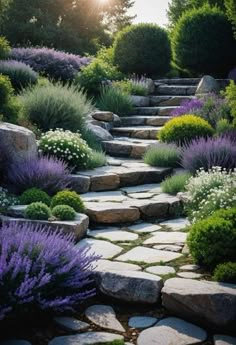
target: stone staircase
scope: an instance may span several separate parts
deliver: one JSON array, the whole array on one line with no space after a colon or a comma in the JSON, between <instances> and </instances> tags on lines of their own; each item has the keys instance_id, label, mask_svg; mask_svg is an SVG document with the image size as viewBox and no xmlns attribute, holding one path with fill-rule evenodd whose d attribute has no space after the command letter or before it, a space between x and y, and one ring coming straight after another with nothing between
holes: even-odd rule
<instances>
[{"instance_id":1,"label":"stone staircase","mask_svg":"<svg viewBox=\"0 0 236 345\"><path fill-rule=\"evenodd\" d=\"M157 142L157 137L158 133L164 124L171 118L170 114L174 109L178 108L183 101L191 99L195 97L195 93L200 79L190 79L185 78L181 79L166 79L154 81L155 85L154 93L146 97L142 97L142 106L137 106L132 114L122 117L120 126L115 127L110 131L114 137L114 141L104 141L103 143L105 151L110 155L115 156L137 158L141 158L149 146Z\"/></svg>"}]
</instances>

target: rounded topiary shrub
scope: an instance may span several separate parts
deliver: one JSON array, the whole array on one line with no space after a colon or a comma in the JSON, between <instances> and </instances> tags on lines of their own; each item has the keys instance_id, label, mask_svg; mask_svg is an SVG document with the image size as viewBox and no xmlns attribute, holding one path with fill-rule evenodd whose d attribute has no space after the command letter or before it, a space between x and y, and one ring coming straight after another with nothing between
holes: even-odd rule
<instances>
[{"instance_id":1,"label":"rounded topiary shrub","mask_svg":"<svg viewBox=\"0 0 236 345\"><path fill-rule=\"evenodd\" d=\"M75 219L76 215L76 214L75 210L71 207L67 205L56 205L52 210L52 215L58 219L64 221L71 221Z\"/></svg>"},{"instance_id":2,"label":"rounded topiary shrub","mask_svg":"<svg viewBox=\"0 0 236 345\"><path fill-rule=\"evenodd\" d=\"M114 44L114 62L120 69L123 73L131 73L153 75L161 76L168 72L170 68L171 52L170 42L166 30L154 24L139 24L137 25L129 26L121 31L116 37Z\"/></svg>"},{"instance_id":3,"label":"rounded topiary shrub","mask_svg":"<svg viewBox=\"0 0 236 345\"><path fill-rule=\"evenodd\" d=\"M236 231L235 220L231 220L228 218L234 218L235 214L235 209L229 210L224 213L217 213L206 219L198 222L192 225L188 238L188 244L191 254L196 262L206 266L210 268L215 268L219 264L224 263L230 261L236 261ZM224 247L222 250L222 244ZM230 217L231 212L232 213L231 217Z\"/></svg>"},{"instance_id":4,"label":"rounded topiary shrub","mask_svg":"<svg viewBox=\"0 0 236 345\"><path fill-rule=\"evenodd\" d=\"M64 190L65 191L58 192L52 199L51 203L51 207L53 208L58 205L66 205L71 207L77 212L84 212L84 205L82 200L79 195L75 192L74 191Z\"/></svg>"},{"instance_id":5,"label":"rounded topiary shrub","mask_svg":"<svg viewBox=\"0 0 236 345\"><path fill-rule=\"evenodd\" d=\"M206 121L197 116L193 115L185 115L183 116L174 118L167 122L158 134L158 138L163 142L170 143L175 143L179 145L185 144L197 138L202 137L207 137L213 135L214 131L210 124Z\"/></svg>"},{"instance_id":6,"label":"rounded topiary shrub","mask_svg":"<svg viewBox=\"0 0 236 345\"><path fill-rule=\"evenodd\" d=\"M44 191L37 188L33 188L26 190L20 197L20 203L24 205L28 205L35 202L41 202L49 206L51 201L51 199L48 194Z\"/></svg>"},{"instance_id":7,"label":"rounded topiary shrub","mask_svg":"<svg viewBox=\"0 0 236 345\"><path fill-rule=\"evenodd\" d=\"M230 262L222 264L221 264L217 266L214 272L214 276L213 276L216 281L235 284L236 282L236 262Z\"/></svg>"},{"instance_id":8,"label":"rounded topiary shrub","mask_svg":"<svg viewBox=\"0 0 236 345\"><path fill-rule=\"evenodd\" d=\"M45 204L41 202L36 202L32 203L28 206L27 207L25 211L25 217L30 219L37 220L47 220L50 218L51 212L49 207Z\"/></svg>"},{"instance_id":9,"label":"rounded topiary shrub","mask_svg":"<svg viewBox=\"0 0 236 345\"><path fill-rule=\"evenodd\" d=\"M180 67L187 69L197 74L201 73L219 75L225 76L235 64L236 46L231 25L225 14L216 8L210 8L209 6L205 6L199 9L194 9L185 13L178 22L173 32L172 39L172 43L175 63Z\"/></svg>"}]
</instances>

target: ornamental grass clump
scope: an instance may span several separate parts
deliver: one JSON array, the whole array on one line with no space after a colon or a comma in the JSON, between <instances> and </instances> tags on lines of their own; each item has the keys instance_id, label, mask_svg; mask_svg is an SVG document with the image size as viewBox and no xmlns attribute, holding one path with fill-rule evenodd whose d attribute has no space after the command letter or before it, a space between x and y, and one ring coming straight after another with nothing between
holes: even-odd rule
<instances>
[{"instance_id":1,"label":"ornamental grass clump","mask_svg":"<svg viewBox=\"0 0 236 345\"><path fill-rule=\"evenodd\" d=\"M181 166L186 169L193 173L200 169L208 170L214 167L218 166L223 169L230 170L236 168L236 141L231 140L230 135L225 134L224 136L213 138L202 138L194 140L188 145L185 145L182 150L181 157Z\"/></svg>"},{"instance_id":2,"label":"ornamental grass clump","mask_svg":"<svg viewBox=\"0 0 236 345\"><path fill-rule=\"evenodd\" d=\"M16 313L29 314L38 310L59 312L70 311L87 298L93 296L95 291L91 285L92 281L91 277L92 265L97 258L96 257L87 255L86 250L82 250L75 247L74 238L73 234L64 234L60 231L50 231L49 228L27 224L21 225L15 223L8 225L4 224L0 230L0 261L1 265L0 276L0 285L1 289L0 300L0 320L10 316L16 316Z\"/></svg>"},{"instance_id":3,"label":"ornamental grass clump","mask_svg":"<svg viewBox=\"0 0 236 345\"><path fill-rule=\"evenodd\" d=\"M26 190L32 188L36 188L41 189L46 192L50 195L54 195L55 193L68 187L70 183L70 174L71 170L68 168L66 163L60 159L53 157L41 156L37 158L27 157L22 160L16 160L12 161L12 162L7 170L7 182L15 192L21 194Z\"/></svg>"},{"instance_id":4,"label":"ornamental grass clump","mask_svg":"<svg viewBox=\"0 0 236 345\"><path fill-rule=\"evenodd\" d=\"M84 91L75 86L67 84L63 85L59 83L54 84L48 83L43 86L39 84L34 87L25 90L19 97L24 107L25 117L27 119L38 126L38 128L44 132L61 128L65 130L77 131L78 130L82 131L85 126L85 119L89 113L91 113L93 109L92 102L87 97Z\"/></svg>"},{"instance_id":5,"label":"ornamental grass clump","mask_svg":"<svg viewBox=\"0 0 236 345\"><path fill-rule=\"evenodd\" d=\"M176 117L167 122L158 134L158 138L163 142L170 143L174 143L178 145L182 145L187 144L196 138L212 136L214 131L210 124L206 121L195 115L188 114L180 117Z\"/></svg>"},{"instance_id":6,"label":"ornamental grass clump","mask_svg":"<svg viewBox=\"0 0 236 345\"><path fill-rule=\"evenodd\" d=\"M149 165L151 166L164 167L172 167L174 168L179 166L180 160L180 150L176 145L172 144L156 144L158 145L153 145L149 147L144 155L144 162Z\"/></svg>"},{"instance_id":7,"label":"ornamental grass clump","mask_svg":"<svg viewBox=\"0 0 236 345\"><path fill-rule=\"evenodd\" d=\"M57 157L58 159L62 159L64 161L70 166L76 169L81 169L86 168L92 156L92 151L87 144L82 138L79 133L73 133L69 130L65 131L58 129L54 131L52 130L42 135L42 136L39 142L39 150L44 154Z\"/></svg>"},{"instance_id":8,"label":"ornamental grass clump","mask_svg":"<svg viewBox=\"0 0 236 345\"><path fill-rule=\"evenodd\" d=\"M197 172L195 176L190 178L188 183L186 185L187 196L188 201L185 206L189 218L193 223L200 219L203 219L209 216L219 209L227 209L236 206L236 172L234 171L227 172L220 167L215 167L207 171L201 170Z\"/></svg>"},{"instance_id":9,"label":"ornamental grass clump","mask_svg":"<svg viewBox=\"0 0 236 345\"><path fill-rule=\"evenodd\" d=\"M165 193L168 193L172 195L175 195L180 192L184 192L186 187L185 187L191 176L191 174L187 173L183 173L181 174L177 174L166 178L161 184L162 191Z\"/></svg>"}]
</instances>

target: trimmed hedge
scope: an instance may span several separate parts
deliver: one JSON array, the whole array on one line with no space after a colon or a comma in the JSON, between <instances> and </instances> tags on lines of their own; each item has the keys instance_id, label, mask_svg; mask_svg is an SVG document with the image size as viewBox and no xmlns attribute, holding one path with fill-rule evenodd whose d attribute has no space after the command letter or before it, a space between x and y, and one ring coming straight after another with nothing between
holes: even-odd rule
<instances>
[{"instance_id":1,"label":"trimmed hedge","mask_svg":"<svg viewBox=\"0 0 236 345\"><path fill-rule=\"evenodd\" d=\"M148 75L155 75L162 76L170 70L171 50L170 42L166 30L154 24L139 24L137 25L129 26L121 31L116 37L114 44L114 62L120 69L123 73L135 73L139 75L145 74Z\"/></svg>"}]
</instances>

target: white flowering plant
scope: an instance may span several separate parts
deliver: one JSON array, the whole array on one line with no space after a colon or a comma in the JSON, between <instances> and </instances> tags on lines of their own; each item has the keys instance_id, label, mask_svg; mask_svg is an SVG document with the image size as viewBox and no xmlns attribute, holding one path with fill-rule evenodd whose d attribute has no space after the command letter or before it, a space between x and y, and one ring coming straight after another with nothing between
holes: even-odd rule
<instances>
[{"instance_id":1,"label":"white flowering plant","mask_svg":"<svg viewBox=\"0 0 236 345\"><path fill-rule=\"evenodd\" d=\"M15 196L11 194L5 189L1 187L0 188L0 212L4 212L5 211L11 206L17 205L19 204L19 200Z\"/></svg>"},{"instance_id":2,"label":"white flowering plant","mask_svg":"<svg viewBox=\"0 0 236 345\"><path fill-rule=\"evenodd\" d=\"M208 171L199 170L195 176L190 178L190 179L186 186L187 194L188 195L187 199L186 210L189 218L192 222L196 222L197 220L204 219L212 214L219 209L227 209L236 206L236 171L230 171L228 172L220 167L214 167Z\"/></svg>"},{"instance_id":3,"label":"white flowering plant","mask_svg":"<svg viewBox=\"0 0 236 345\"><path fill-rule=\"evenodd\" d=\"M57 129L55 130L51 130L42 135L41 139L39 141L39 150L41 153L56 157L63 160L70 166L76 169L85 169L89 163L91 159L92 155L92 150L87 144L81 137L80 133L74 133L68 130L64 131L61 129Z\"/></svg>"}]
</instances>

